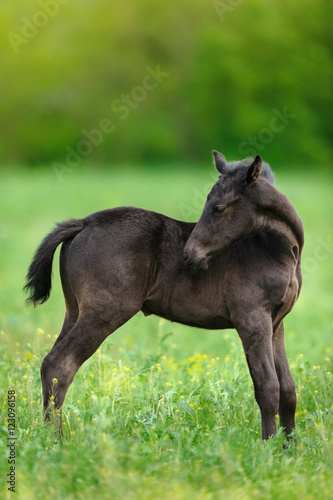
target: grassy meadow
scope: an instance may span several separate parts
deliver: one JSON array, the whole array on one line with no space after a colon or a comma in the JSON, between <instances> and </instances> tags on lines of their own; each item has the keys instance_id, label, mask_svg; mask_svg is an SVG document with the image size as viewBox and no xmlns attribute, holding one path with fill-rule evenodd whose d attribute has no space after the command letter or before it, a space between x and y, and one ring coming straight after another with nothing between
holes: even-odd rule
<instances>
[{"instance_id":1,"label":"grassy meadow","mask_svg":"<svg viewBox=\"0 0 333 500\"><path fill-rule=\"evenodd\" d=\"M190 328L153 317L136 316L106 340L99 350L82 366L68 392L63 411L64 435L62 444L55 441L52 427L43 425L39 369L42 359L52 346L62 324L64 307L58 271L58 249L53 266L53 288L49 302L35 309L26 306L22 289L26 272L36 247L55 222L119 205L133 205L164 213L178 219L197 220L207 193L217 176L209 165L200 169L181 166L166 169L158 166L149 171L128 166L115 171L86 166L65 174L61 183L52 170L2 169L0 186L0 278L1 282L0 331L1 428L0 443L0 498L13 498L7 488L8 460L8 390L16 390L16 498L27 500L52 499L78 499L147 500L158 498L177 500L249 499L328 500L333 498L332 336L333 216L332 177L316 176L315 170L290 174L283 171L276 175L276 185L293 202L305 225L306 243L303 260L304 283L300 299L285 321L287 351L298 394L297 421L297 449L283 450L281 434L265 443L260 440L260 414L254 399L252 385L238 335L232 330L211 332Z\"/></svg>"}]
</instances>

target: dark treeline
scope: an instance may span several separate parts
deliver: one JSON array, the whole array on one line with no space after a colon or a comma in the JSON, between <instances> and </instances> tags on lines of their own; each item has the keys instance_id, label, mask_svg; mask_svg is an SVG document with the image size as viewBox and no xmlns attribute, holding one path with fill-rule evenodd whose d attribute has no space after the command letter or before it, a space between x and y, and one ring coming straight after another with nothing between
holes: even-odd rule
<instances>
[{"instance_id":1,"label":"dark treeline","mask_svg":"<svg viewBox=\"0 0 333 500\"><path fill-rule=\"evenodd\" d=\"M147 0L120 2L112 0L40 0L36 2L3 2L1 28L1 67L0 150L3 164L18 162L32 164L56 162L70 166L86 159L111 165L121 162L187 161L192 162L207 160L212 149L219 149L233 159L258 153L277 164L314 165L328 169L332 159L332 122L329 111L332 103L332 36L330 4L327 0L253 0L249 2L238 0L180 0L175 3Z\"/></svg>"}]
</instances>

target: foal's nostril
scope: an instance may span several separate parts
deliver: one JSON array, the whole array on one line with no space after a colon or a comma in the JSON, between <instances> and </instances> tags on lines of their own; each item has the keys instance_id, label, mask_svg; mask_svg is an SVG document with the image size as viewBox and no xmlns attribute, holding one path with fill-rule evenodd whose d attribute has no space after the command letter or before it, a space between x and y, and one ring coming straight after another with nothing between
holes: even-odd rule
<instances>
[{"instance_id":1,"label":"foal's nostril","mask_svg":"<svg viewBox=\"0 0 333 500\"><path fill-rule=\"evenodd\" d=\"M187 252L185 251L183 255L183 258L185 262L187 261L189 257Z\"/></svg>"}]
</instances>

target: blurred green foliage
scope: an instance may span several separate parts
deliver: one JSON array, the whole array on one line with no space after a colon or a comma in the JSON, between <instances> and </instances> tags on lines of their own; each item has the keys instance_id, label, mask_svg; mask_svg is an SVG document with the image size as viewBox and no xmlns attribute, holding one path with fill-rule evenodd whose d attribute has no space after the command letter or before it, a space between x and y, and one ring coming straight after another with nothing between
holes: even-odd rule
<instances>
[{"instance_id":1,"label":"blurred green foliage","mask_svg":"<svg viewBox=\"0 0 333 500\"><path fill-rule=\"evenodd\" d=\"M331 144L332 126L329 113L332 103L332 12L328 0L253 0L249 2L238 0L178 0L176 4L147 0L119 2L112 0L48 0L11 2L3 0L1 4L0 41L1 61L0 162L47 163L57 161L61 165L76 164L87 159L102 162L182 161L196 162L209 159L211 149L219 149L232 160L259 152L266 160L283 165L314 165L328 170L333 157Z\"/></svg>"}]
</instances>

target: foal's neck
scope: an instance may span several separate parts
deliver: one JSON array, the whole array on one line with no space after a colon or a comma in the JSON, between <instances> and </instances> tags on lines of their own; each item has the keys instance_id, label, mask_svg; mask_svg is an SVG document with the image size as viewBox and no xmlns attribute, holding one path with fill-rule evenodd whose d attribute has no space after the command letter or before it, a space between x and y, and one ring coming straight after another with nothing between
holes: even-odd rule
<instances>
[{"instance_id":1,"label":"foal's neck","mask_svg":"<svg viewBox=\"0 0 333 500\"><path fill-rule=\"evenodd\" d=\"M265 234L268 239L277 251L279 247L284 254L288 247L293 248L297 244L298 250L297 252L299 255L303 247L304 241L303 224L295 209L286 196L265 180L261 180L256 182L255 190L253 190L253 195L258 208L259 215L258 220L257 231Z\"/></svg>"}]
</instances>

